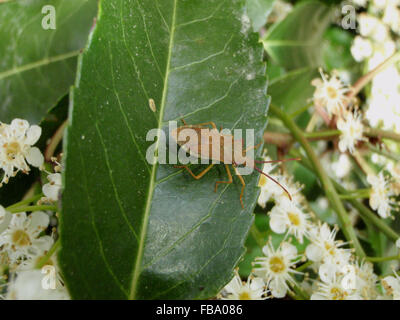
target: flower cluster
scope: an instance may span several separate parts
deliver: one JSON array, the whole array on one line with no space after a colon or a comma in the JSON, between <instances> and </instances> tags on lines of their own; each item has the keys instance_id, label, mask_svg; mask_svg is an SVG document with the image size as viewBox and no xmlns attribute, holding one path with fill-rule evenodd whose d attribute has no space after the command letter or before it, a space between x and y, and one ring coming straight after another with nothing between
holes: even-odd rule
<instances>
[{"instance_id":1,"label":"flower cluster","mask_svg":"<svg viewBox=\"0 0 400 320\"><path fill-rule=\"evenodd\" d=\"M58 269L57 262L53 256L55 245L56 231L55 227L57 223L51 211L41 211L40 208L51 208L55 206L43 206L42 203L58 203L61 186L61 173L49 173L44 170L44 158L40 150L34 146L41 136L41 128L36 125L30 125L26 120L15 119L9 124L0 123L0 165L4 175L1 183L7 183L10 177L15 176L19 171L28 174L30 170L29 165L42 169L47 173L48 182L43 185L41 194L33 197L32 201L25 199L7 208L0 206L0 257L2 265L8 268L2 268L1 275L6 284L0 294L2 298L9 299L68 299L68 294L62 282ZM49 284L45 283L47 270L48 270ZM23 209L29 209L28 213ZM33 203L38 199L37 203Z\"/></svg>"},{"instance_id":2,"label":"flower cluster","mask_svg":"<svg viewBox=\"0 0 400 320\"><path fill-rule=\"evenodd\" d=\"M367 11L358 15L358 31L359 35L355 37L351 50L352 55L356 61L365 63L367 70L372 70L396 52L396 39L400 34L400 1L396 0L381 0L379 1L364 1L363 6L366 7ZM400 98L400 93L398 84L400 81L400 74L398 68L394 65L386 68L374 77L371 83L371 92L368 102L368 109L365 115L366 119L374 126L380 124L387 129L391 129L400 130L400 114L398 106L398 102Z\"/></svg>"},{"instance_id":3,"label":"flower cluster","mask_svg":"<svg viewBox=\"0 0 400 320\"><path fill-rule=\"evenodd\" d=\"M273 176L289 189L295 191L292 202L288 199L287 195L262 177L259 184L261 191L258 203L265 208L268 201L275 204L269 212L269 224L271 230L277 234L285 234L285 239L289 237L289 241L295 239L299 245L305 241L306 246L304 251L299 253L297 247L293 244L284 240L280 243L279 247L275 249L270 239L262 249L264 256L255 258L253 265L253 270L247 282L242 282L237 272L232 280L221 292L221 299L265 299L269 297L281 298L285 296L297 287L314 300L365 300L398 298L400 286L400 278L396 275L387 277L379 284L378 277L374 272L372 263L364 261L359 263L352 249L347 248L349 244L337 239L338 227L330 228L327 223L322 223L300 205L299 200L303 205L306 201L301 195L301 186L295 184L284 174ZM307 275L300 271L299 265L304 265L318 275L318 281L310 280ZM274 167L267 163L263 169L272 172ZM299 278L303 278L303 282L299 282Z\"/></svg>"},{"instance_id":4,"label":"flower cluster","mask_svg":"<svg viewBox=\"0 0 400 320\"><path fill-rule=\"evenodd\" d=\"M232 280L226 285L221 293L220 298L224 300L263 300L267 299L268 295L264 281L260 278L249 276L246 282L243 282L240 277L237 270L235 270L235 274Z\"/></svg>"},{"instance_id":5,"label":"flower cluster","mask_svg":"<svg viewBox=\"0 0 400 320\"><path fill-rule=\"evenodd\" d=\"M260 192L258 203L261 208L269 208L269 228L273 233L284 236L279 245L275 250L271 238L262 249L264 256L255 258L253 264L252 279L263 279L266 290L272 297L281 298L297 290L311 299L346 300L399 299L400 279L396 273L379 281L371 262L359 259L351 248L351 243L336 239L339 229L335 222L335 217L331 215L326 223L321 221L321 215L316 215L307 200L302 194L302 186L295 182L286 170L279 174L274 173L276 166L266 162L262 171L274 177L274 181L261 176L259 182ZM366 132L362 109L357 105L354 90L360 89L346 86L335 72L330 76L321 72L322 79L313 79L312 84L316 87L313 98L315 109L314 116L320 116L328 127L337 129L340 133L335 149L339 151L338 162L326 161L322 155L321 161L329 175L339 180L343 186L353 190L357 187L348 177L351 172L352 165L349 158L353 157L366 174L364 184L369 188L354 192L350 197L367 197L371 208L382 218L389 218L399 205L395 198L400 196L400 168L398 164L387 159L378 170L374 170L358 152L363 142L370 142ZM373 50L365 38L357 37L354 42L364 50L357 51L353 46L352 50L356 60L362 60L360 56L369 57ZM376 40L381 36L382 30L372 28L367 32L367 25L361 25L362 35L370 32L371 37ZM356 223L358 216L349 206L349 216L352 223ZM315 149L323 154L328 145L322 141ZM314 275L314 279L309 279L309 273L302 273L306 268ZM321 198L314 203L323 204L326 199ZM314 126L319 125L312 118L309 123ZM293 196L290 200L285 190ZM330 209L326 203L323 210ZM400 247L400 238L396 244ZM362 1L359 6L365 5ZM389 172L390 176L383 173Z\"/></svg>"},{"instance_id":6,"label":"flower cluster","mask_svg":"<svg viewBox=\"0 0 400 320\"><path fill-rule=\"evenodd\" d=\"M4 217L10 216L8 225L0 235L0 255L3 262L9 266L9 281L7 290L4 295L6 299L67 299L68 295L61 281L58 271L57 261L51 257L47 257L48 252L54 246L54 236L45 234L50 224L50 215L41 211L34 211L28 215L24 212L20 212L12 214L0 206L0 211ZM50 268L54 274L54 288L43 288L43 282L44 276L42 271L45 267ZM44 258L44 262L41 271L38 267L42 262Z\"/></svg>"},{"instance_id":7,"label":"flower cluster","mask_svg":"<svg viewBox=\"0 0 400 320\"><path fill-rule=\"evenodd\" d=\"M8 183L10 177L14 177L19 171L26 173L30 171L28 164L39 168L43 165L44 159L42 153L38 148L32 146L39 140L41 133L41 128L36 125L30 125L26 120L18 119L14 119L10 124L0 123L0 168L5 172L1 183Z\"/></svg>"},{"instance_id":8,"label":"flower cluster","mask_svg":"<svg viewBox=\"0 0 400 320\"><path fill-rule=\"evenodd\" d=\"M316 87L313 99L315 106L319 112L323 112L325 110L330 118L335 117L337 127L341 132L340 139L338 147L341 152L349 151L350 153L354 153L357 143L366 139L363 137L364 127L362 121L362 117L357 108L351 108L351 100L348 95L351 91L351 89L347 88L339 78L337 74L334 74L330 77L324 74L321 69L321 74L322 80L318 78L313 80L312 84Z\"/></svg>"}]
</instances>

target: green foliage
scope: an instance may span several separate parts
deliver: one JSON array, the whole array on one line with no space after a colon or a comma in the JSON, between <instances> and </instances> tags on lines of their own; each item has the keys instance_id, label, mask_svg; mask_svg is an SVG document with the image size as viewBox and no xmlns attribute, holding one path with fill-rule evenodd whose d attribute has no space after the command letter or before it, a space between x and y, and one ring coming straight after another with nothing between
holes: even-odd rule
<instances>
[{"instance_id":1,"label":"green foliage","mask_svg":"<svg viewBox=\"0 0 400 320\"><path fill-rule=\"evenodd\" d=\"M254 31L259 31L265 24L274 4L275 0L246 0L247 8L247 12L251 21Z\"/></svg>"},{"instance_id":2,"label":"green foliage","mask_svg":"<svg viewBox=\"0 0 400 320\"><path fill-rule=\"evenodd\" d=\"M72 92L71 120L65 145L66 164L61 227L62 250L59 257L66 283L73 298L134 299L166 298L171 299L209 298L231 279L232 272L244 251L243 245L252 220L252 213L257 197L257 174L244 177L247 185L244 198L245 209L241 208L239 197L241 186L236 177L233 184L220 186L217 193L213 192L215 181L227 179L223 166L214 167L202 180L194 180L189 174L170 165L150 165L145 158L147 148L153 143L146 141L146 133L153 128L166 128L168 121L184 118L190 124L212 121L225 128L256 128L256 140L261 141L266 122L267 107L265 65L262 61L262 48L256 35L251 33L242 1L192 1L172 0L139 2L134 0L103 0L101 4L100 14L89 44L81 60L76 87ZM149 106L149 99L154 99L156 108L154 113ZM198 165L190 167L196 172L206 167Z\"/></svg>"},{"instance_id":3,"label":"green foliage","mask_svg":"<svg viewBox=\"0 0 400 320\"><path fill-rule=\"evenodd\" d=\"M352 44L353 39L353 35L347 31L337 27L331 27L326 30L324 35L323 56L325 68L329 71L335 69L343 69L352 70L358 66L355 62L354 58L352 57L350 49Z\"/></svg>"},{"instance_id":4,"label":"green foliage","mask_svg":"<svg viewBox=\"0 0 400 320\"><path fill-rule=\"evenodd\" d=\"M272 59L288 70L290 70L307 67L314 67L321 66L322 62L321 50L320 50L322 38L325 30L331 21L332 15L332 9L320 2L311 1L309 2L301 3L295 7L291 13L283 20L269 29L263 40L264 48Z\"/></svg>"},{"instance_id":5,"label":"green foliage","mask_svg":"<svg viewBox=\"0 0 400 320\"><path fill-rule=\"evenodd\" d=\"M286 74L277 78L270 82L269 93L273 99L273 103L283 108L287 113L293 113L298 111L310 104L310 98L316 88L311 85L311 81L319 75L315 68L303 68Z\"/></svg>"},{"instance_id":6,"label":"green foliage","mask_svg":"<svg viewBox=\"0 0 400 320\"><path fill-rule=\"evenodd\" d=\"M23 118L34 123L39 123L48 110L55 105L58 100L68 92L69 87L74 81L77 57L80 50L84 46L97 9L97 0L55 0L50 3L55 8L56 16L56 30L42 28L42 19L46 16L42 13L42 8L50 2L46 0L20 0L0 4L0 55L1 59L0 66L0 120L6 123L17 117Z\"/></svg>"}]
</instances>

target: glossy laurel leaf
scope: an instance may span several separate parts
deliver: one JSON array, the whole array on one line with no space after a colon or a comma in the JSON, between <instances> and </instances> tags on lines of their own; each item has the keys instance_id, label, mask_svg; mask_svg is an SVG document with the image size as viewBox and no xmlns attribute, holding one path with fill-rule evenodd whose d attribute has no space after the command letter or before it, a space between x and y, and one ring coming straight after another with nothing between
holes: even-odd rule
<instances>
[{"instance_id":1,"label":"glossy laurel leaf","mask_svg":"<svg viewBox=\"0 0 400 320\"><path fill-rule=\"evenodd\" d=\"M73 298L84 299L153 299L162 298L175 299L208 298L213 296L231 279L233 269L238 263L244 251L243 245L252 220L252 213L258 193L256 174L246 176L245 209L241 208L239 197L241 186L235 176L233 184L225 185L214 192L214 185L217 180L227 180L223 167L215 166L202 180L194 180L188 174L169 165L151 165L145 160L146 150L153 142L146 141L146 133L152 128L165 128L170 120L184 119L193 124L210 121L226 128L254 128L257 141L261 141L266 122L267 105L265 67L262 61L262 48L257 35L252 33L243 1L163 0L149 1L127 0L105 0L100 2L101 8L96 27L81 61L76 86L72 93L72 110L65 147L66 152L65 181L61 227L62 249L60 253L60 261L67 286ZM192 167L196 172L205 166Z\"/></svg>"},{"instance_id":2,"label":"glossy laurel leaf","mask_svg":"<svg viewBox=\"0 0 400 320\"><path fill-rule=\"evenodd\" d=\"M0 119L4 122L8 122L17 117L23 118L35 123L39 123L50 108L54 106L60 98L66 94L73 83L75 76L77 57L84 46L97 11L97 0L34 0L21 0L0 3ZM47 19L53 19L55 29L47 29ZM51 12L46 7L52 6ZM54 13L53 17L47 16Z\"/></svg>"},{"instance_id":3,"label":"glossy laurel leaf","mask_svg":"<svg viewBox=\"0 0 400 320\"><path fill-rule=\"evenodd\" d=\"M322 64L322 47L321 45L324 33L332 20L332 8L322 2L312 1L305 1L295 6L285 19L275 25L268 31L263 40L264 48L273 60L288 70L292 70L307 67L320 67Z\"/></svg>"}]
</instances>

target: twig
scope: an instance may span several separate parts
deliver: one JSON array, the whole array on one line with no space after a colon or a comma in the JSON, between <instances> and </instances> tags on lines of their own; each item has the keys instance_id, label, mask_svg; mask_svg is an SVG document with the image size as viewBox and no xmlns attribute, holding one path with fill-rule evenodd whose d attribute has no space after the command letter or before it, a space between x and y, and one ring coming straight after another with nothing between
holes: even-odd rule
<instances>
[{"instance_id":1,"label":"twig","mask_svg":"<svg viewBox=\"0 0 400 320\"><path fill-rule=\"evenodd\" d=\"M344 207L342 202L330 179L324 170L317 156L302 132L294 122L294 121L287 116L284 112L274 105L270 105L270 111L280 119L291 132L294 138L301 144L313 166L321 182L326 195L337 214L341 223L343 232L347 240L350 241L356 252L359 258L365 258L365 253L357 237L350 218Z\"/></svg>"}]
</instances>

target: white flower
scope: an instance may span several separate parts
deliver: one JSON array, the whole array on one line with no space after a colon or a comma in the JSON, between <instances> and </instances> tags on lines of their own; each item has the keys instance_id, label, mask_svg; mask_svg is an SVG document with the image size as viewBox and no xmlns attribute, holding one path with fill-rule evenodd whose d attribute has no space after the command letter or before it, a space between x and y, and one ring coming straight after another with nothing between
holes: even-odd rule
<instances>
[{"instance_id":1,"label":"white flower","mask_svg":"<svg viewBox=\"0 0 400 320\"><path fill-rule=\"evenodd\" d=\"M373 5L375 9L381 10L385 9L386 5L387 7L388 1L386 0L372 0L372 5Z\"/></svg>"},{"instance_id":2,"label":"white flower","mask_svg":"<svg viewBox=\"0 0 400 320\"><path fill-rule=\"evenodd\" d=\"M400 99L399 85L400 81L400 74L396 67L397 66L390 66L375 76L371 84L371 96L368 102L368 108L366 114L367 119L372 126L376 126L382 122L382 129L395 130L400 131L400 110L398 102ZM375 67L382 62L388 57L389 52L384 52L380 54L374 54L374 58L369 60L369 69ZM385 50L386 46L381 49Z\"/></svg>"},{"instance_id":3,"label":"white flower","mask_svg":"<svg viewBox=\"0 0 400 320\"><path fill-rule=\"evenodd\" d=\"M10 300L64 300L69 299L68 293L64 286L63 287L57 278L55 281L56 286L53 290L50 286L48 289L44 283L46 281L45 277L49 276L39 270L32 270L28 271L23 271L19 272L14 280L10 282L6 298Z\"/></svg>"},{"instance_id":4,"label":"white flower","mask_svg":"<svg viewBox=\"0 0 400 320\"><path fill-rule=\"evenodd\" d=\"M294 235L299 242L303 244L303 238L307 233L310 226L309 215L303 212L297 205L295 201L291 201L288 199L283 199L276 204L270 213L270 226L272 230L276 233L281 234L287 232L287 234Z\"/></svg>"},{"instance_id":5,"label":"white flower","mask_svg":"<svg viewBox=\"0 0 400 320\"><path fill-rule=\"evenodd\" d=\"M267 202L272 198L273 198L276 193L278 193L281 188L275 183L264 175L260 175L260 177L258 185L261 189L260 196L259 194L258 200L258 204L263 208L265 208ZM266 174L270 174L271 172L276 166L269 163L265 163L262 171L266 173ZM265 161L269 161L272 160L268 157L264 157ZM278 179L280 178L276 177L274 178Z\"/></svg>"},{"instance_id":6,"label":"white flower","mask_svg":"<svg viewBox=\"0 0 400 320\"><path fill-rule=\"evenodd\" d=\"M400 249L400 237L396 242L396 246Z\"/></svg>"},{"instance_id":7,"label":"white flower","mask_svg":"<svg viewBox=\"0 0 400 320\"><path fill-rule=\"evenodd\" d=\"M343 153L339 155L339 157L337 161L333 161L330 163L331 171L340 179L342 179L346 177L350 172L352 168L352 164L347 154Z\"/></svg>"},{"instance_id":8,"label":"white flower","mask_svg":"<svg viewBox=\"0 0 400 320\"><path fill-rule=\"evenodd\" d=\"M349 262L351 255L350 250L341 248L345 243L335 240L337 229L330 230L329 226L325 223L323 225L311 230L309 238L311 242L306 249L306 257L310 260L321 264L319 273L321 278L325 275L330 278L338 272L340 272Z\"/></svg>"},{"instance_id":9,"label":"white flower","mask_svg":"<svg viewBox=\"0 0 400 320\"><path fill-rule=\"evenodd\" d=\"M390 27L393 31L393 32L398 33L400 32L400 10L395 6L388 6L385 8L384 15L382 21Z\"/></svg>"},{"instance_id":10,"label":"white flower","mask_svg":"<svg viewBox=\"0 0 400 320\"><path fill-rule=\"evenodd\" d=\"M289 288L287 282L293 282L291 274L301 274L292 268L300 260L300 256L298 256L296 247L286 242L282 242L279 248L275 251L271 243L270 243L263 247L263 252L265 256L256 258L254 264L254 274L260 277L262 277L267 284L271 292L274 297L281 298L285 296L287 291Z\"/></svg>"},{"instance_id":11,"label":"white flower","mask_svg":"<svg viewBox=\"0 0 400 320\"><path fill-rule=\"evenodd\" d=\"M373 16L365 13L362 13L358 15L358 17L359 31L362 36L367 37L371 36L374 31L374 30L379 22L379 20Z\"/></svg>"},{"instance_id":12,"label":"white flower","mask_svg":"<svg viewBox=\"0 0 400 320\"><path fill-rule=\"evenodd\" d=\"M59 195L62 185L62 177L60 173L55 173L47 175L47 178L49 182L49 183L43 185L42 189L43 193L46 197L52 201L58 201Z\"/></svg>"},{"instance_id":13,"label":"white flower","mask_svg":"<svg viewBox=\"0 0 400 320\"><path fill-rule=\"evenodd\" d=\"M49 223L49 217L46 213L37 211L32 213L27 217L25 212L14 214L8 227L0 236L0 245L3 245L9 256L11 263L15 263L20 258L28 258L35 254L39 250L49 247L49 242L53 242L52 238L48 236L44 236L40 237L40 233L48 227Z\"/></svg>"},{"instance_id":14,"label":"white flower","mask_svg":"<svg viewBox=\"0 0 400 320\"><path fill-rule=\"evenodd\" d=\"M282 201L290 200L288 196L288 194L289 193L292 198L292 201L296 202L297 204L301 204L306 200L301 192L302 188L303 190L303 185L301 185L293 180L293 177L286 174L286 173L278 177L280 184L289 192L287 193L284 189L280 187L277 191L275 195L275 202L278 203Z\"/></svg>"},{"instance_id":15,"label":"white flower","mask_svg":"<svg viewBox=\"0 0 400 320\"><path fill-rule=\"evenodd\" d=\"M391 161L387 166L387 170L390 172L393 179L393 182L391 183L391 187L393 191L394 195L398 196L399 194L400 196L400 164L398 164L394 165Z\"/></svg>"},{"instance_id":16,"label":"white flower","mask_svg":"<svg viewBox=\"0 0 400 320\"><path fill-rule=\"evenodd\" d=\"M19 266L18 266L17 270L32 270L36 268L37 264L41 262L44 257L47 261L45 265L50 265L54 267L58 270L58 263L56 259L56 254L53 254L52 257L47 258L46 256L48 252L54 244L53 238L46 236L44 239L40 238L43 242L39 246L35 247L35 250L31 250L29 254L27 255L26 259L21 261Z\"/></svg>"},{"instance_id":17,"label":"white flower","mask_svg":"<svg viewBox=\"0 0 400 320\"><path fill-rule=\"evenodd\" d=\"M363 37L357 36L356 36L354 40L353 44L351 48L351 52L354 58L357 62L360 62L367 58L368 58L372 55L373 51L372 45L370 40L362 38Z\"/></svg>"},{"instance_id":18,"label":"white flower","mask_svg":"<svg viewBox=\"0 0 400 320\"><path fill-rule=\"evenodd\" d=\"M288 195L285 190L286 189L291 196L293 200L298 203L302 203L304 201L304 197L301 193L302 186L301 186L293 181L292 177L284 175L275 175L274 179L278 181L285 189L270 179L261 174L258 186L262 189L261 190L260 195L258 199L258 204L263 208L265 208L266 204L269 200L273 200L277 203L289 199ZM268 174L276 167L269 164L264 164L263 172Z\"/></svg>"},{"instance_id":19,"label":"white flower","mask_svg":"<svg viewBox=\"0 0 400 320\"><path fill-rule=\"evenodd\" d=\"M395 277L391 276L386 277L382 280L382 284L387 294L393 296L393 299L396 300L400 300L400 277L399 275L395 273Z\"/></svg>"},{"instance_id":20,"label":"white flower","mask_svg":"<svg viewBox=\"0 0 400 320\"><path fill-rule=\"evenodd\" d=\"M25 173L31 171L27 163L35 167L42 167L44 160L43 155L37 147L31 147L39 140L41 133L41 129L39 126L35 125L30 126L26 120L18 119L14 119L10 125L2 123L0 125L0 166L4 172L4 176L1 183L7 183L10 177L12 177L16 175L19 170Z\"/></svg>"},{"instance_id":21,"label":"white flower","mask_svg":"<svg viewBox=\"0 0 400 320\"><path fill-rule=\"evenodd\" d=\"M355 282L357 293L359 296L366 300L373 300L377 298L378 294L376 289L376 285L378 277L373 271L373 264L369 262L364 262L359 265L354 265L356 277Z\"/></svg>"},{"instance_id":22,"label":"white flower","mask_svg":"<svg viewBox=\"0 0 400 320\"><path fill-rule=\"evenodd\" d=\"M265 285L264 281L260 278L256 278L249 275L247 282L242 282L242 281L236 269L234 278L223 288L224 295L222 299L231 300L262 300L267 299L267 292L265 289Z\"/></svg>"},{"instance_id":23,"label":"white flower","mask_svg":"<svg viewBox=\"0 0 400 320\"><path fill-rule=\"evenodd\" d=\"M354 115L350 112L346 112L343 117L337 121L337 127L341 132L339 144L339 150L344 153L347 149L352 154L355 150L355 145L360 141L364 140L363 135L363 126L360 114L356 113Z\"/></svg>"},{"instance_id":24,"label":"white flower","mask_svg":"<svg viewBox=\"0 0 400 320\"><path fill-rule=\"evenodd\" d=\"M389 37L389 31L385 24L381 22L378 18L366 13L362 13L358 15L359 33L364 37L369 37L375 41L381 43L385 42Z\"/></svg>"},{"instance_id":25,"label":"white flower","mask_svg":"<svg viewBox=\"0 0 400 320\"><path fill-rule=\"evenodd\" d=\"M344 86L344 85L341 81L336 75L332 75L330 78L327 76L320 69L322 80L318 78L312 81L312 85L316 87L313 98L314 102L317 106L324 107L327 109L329 116L336 115L341 115L345 110L347 99L345 94L350 90Z\"/></svg>"},{"instance_id":26,"label":"white flower","mask_svg":"<svg viewBox=\"0 0 400 320\"><path fill-rule=\"evenodd\" d=\"M365 7L366 5L367 0L352 0L352 2L356 5L361 7Z\"/></svg>"},{"instance_id":27,"label":"white flower","mask_svg":"<svg viewBox=\"0 0 400 320\"><path fill-rule=\"evenodd\" d=\"M393 191L389 187L389 182L385 178L382 172L380 172L379 175L368 175L367 178L368 183L371 185L371 191L370 196L369 203L372 209L377 211L379 215L383 218L387 218L391 216L391 211L393 210L395 202L391 200L390 196L393 196Z\"/></svg>"},{"instance_id":28,"label":"white flower","mask_svg":"<svg viewBox=\"0 0 400 320\"><path fill-rule=\"evenodd\" d=\"M353 290L348 288L344 286L343 277L334 274L330 277L325 277L322 281L317 284L318 290L311 295L311 300L359 300L360 298Z\"/></svg>"}]
</instances>

